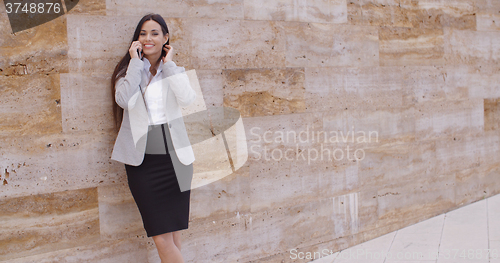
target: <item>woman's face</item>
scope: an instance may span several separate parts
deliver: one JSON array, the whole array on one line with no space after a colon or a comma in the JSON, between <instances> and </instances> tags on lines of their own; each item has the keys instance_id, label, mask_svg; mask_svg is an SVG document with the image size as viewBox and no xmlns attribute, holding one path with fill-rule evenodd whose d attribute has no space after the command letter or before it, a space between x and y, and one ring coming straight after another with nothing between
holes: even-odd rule
<instances>
[{"instance_id":1,"label":"woman's face","mask_svg":"<svg viewBox=\"0 0 500 263\"><path fill-rule=\"evenodd\" d=\"M140 34L138 39L141 43L143 52L145 56L159 56L161 53L163 48L163 44L167 42L168 38L168 32L165 36L162 31L160 24L153 20L149 20L144 22L142 26Z\"/></svg>"}]
</instances>

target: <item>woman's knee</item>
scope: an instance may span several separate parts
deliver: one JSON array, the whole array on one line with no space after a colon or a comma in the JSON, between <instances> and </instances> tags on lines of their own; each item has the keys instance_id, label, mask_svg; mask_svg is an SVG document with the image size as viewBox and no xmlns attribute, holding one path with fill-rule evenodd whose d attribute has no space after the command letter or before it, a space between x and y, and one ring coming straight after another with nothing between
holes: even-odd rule
<instances>
[{"instance_id":1,"label":"woman's knee","mask_svg":"<svg viewBox=\"0 0 500 263\"><path fill-rule=\"evenodd\" d=\"M168 232L170 233L166 233L158 235L152 237L155 243L163 246L167 246L174 245L173 234L172 232Z\"/></svg>"}]
</instances>

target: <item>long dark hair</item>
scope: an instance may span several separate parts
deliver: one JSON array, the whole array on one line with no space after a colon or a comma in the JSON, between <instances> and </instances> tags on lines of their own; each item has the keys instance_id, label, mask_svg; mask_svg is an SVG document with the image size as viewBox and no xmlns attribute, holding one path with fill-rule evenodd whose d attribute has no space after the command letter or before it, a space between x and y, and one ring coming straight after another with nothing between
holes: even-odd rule
<instances>
[{"instance_id":1,"label":"long dark hair","mask_svg":"<svg viewBox=\"0 0 500 263\"><path fill-rule=\"evenodd\" d=\"M111 88L113 103L114 129L118 131L121 125L123 118L123 109L116 103L115 98L116 87L115 86L118 79L125 76L131 57L129 52L127 48L127 52L116 66L111 79ZM164 19L158 14L149 13L142 18L138 24L135 30L131 43L138 40L142 26L145 22L149 20L153 20L160 24L163 34L165 35L169 33L167 25ZM159 59L153 66L157 66L160 61L166 54L166 50L162 49L162 53ZM170 35L166 44L169 45Z\"/></svg>"}]
</instances>

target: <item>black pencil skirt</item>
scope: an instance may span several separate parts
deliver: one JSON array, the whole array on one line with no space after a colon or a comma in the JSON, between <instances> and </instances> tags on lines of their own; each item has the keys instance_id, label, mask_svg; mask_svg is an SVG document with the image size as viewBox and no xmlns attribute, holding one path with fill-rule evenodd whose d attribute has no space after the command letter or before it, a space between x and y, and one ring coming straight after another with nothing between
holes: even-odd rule
<instances>
[{"instance_id":1,"label":"black pencil skirt","mask_svg":"<svg viewBox=\"0 0 500 263\"><path fill-rule=\"evenodd\" d=\"M174 152L166 150L164 154L148 154L147 148L142 164L138 166L133 166L125 164L129 187L140 212L145 230L148 237L185 229L188 228L190 205L190 190L181 192L174 168L172 158L177 158ZM154 125L155 128L161 127L167 141L164 141L165 149L173 149L170 134L167 127L164 128L159 125ZM148 140L159 140L153 137L155 133L150 132L148 135Z\"/></svg>"}]
</instances>

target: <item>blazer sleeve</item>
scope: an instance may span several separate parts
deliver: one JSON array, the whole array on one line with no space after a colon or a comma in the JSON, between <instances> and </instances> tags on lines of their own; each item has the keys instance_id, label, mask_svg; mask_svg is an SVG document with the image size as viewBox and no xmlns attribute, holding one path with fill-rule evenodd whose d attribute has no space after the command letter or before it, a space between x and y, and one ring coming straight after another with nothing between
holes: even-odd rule
<instances>
[{"instance_id":1,"label":"blazer sleeve","mask_svg":"<svg viewBox=\"0 0 500 263\"><path fill-rule=\"evenodd\" d=\"M141 94L140 88L141 78L142 78L141 71L144 66L144 62L138 58L132 58L129 63L125 76L118 79L115 86L116 87L115 98L116 103L122 108L126 110L132 109L135 105L137 100Z\"/></svg>"},{"instance_id":2,"label":"blazer sleeve","mask_svg":"<svg viewBox=\"0 0 500 263\"><path fill-rule=\"evenodd\" d=\"M185 107L189 105L195 101L196 97L196 92L192 88L190 84L189 79L186 73L184 67L178 67L173 61L169 61L162 65L162 74L163 80L167 83L174 93L176 97L177 101L180 106Z\"/></svg>"}]
</instances>

